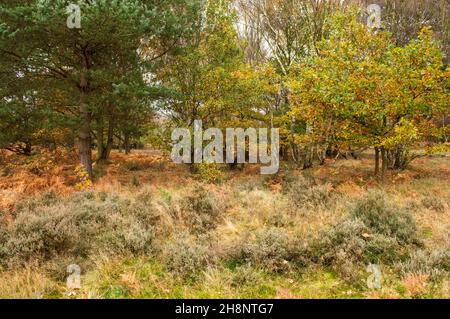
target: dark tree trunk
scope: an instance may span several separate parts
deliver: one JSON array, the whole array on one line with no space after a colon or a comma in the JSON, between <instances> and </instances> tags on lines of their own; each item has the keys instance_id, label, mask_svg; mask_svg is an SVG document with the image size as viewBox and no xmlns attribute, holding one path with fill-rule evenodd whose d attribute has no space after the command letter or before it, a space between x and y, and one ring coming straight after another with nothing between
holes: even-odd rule
<instances>
[{"instance_id":1,"label":"dark tree trunk","mask_svg":"<svg viewBox=\"0 0 450 319\"><path fill-rule=\"evenodd\" d=\"M80 161L83 166L87 172L90 179L93 180L92 155L91 127L91 117L86 99L87 82L84 73L81 78L80 89L80 106L81 126L79 130L79 134L80 148L79 153L80 157Z\"/></svg>"},{"instance_id":2,"label":"dark tree trunk","mask_svg":"<svg viewBox=\"0 0 450 319\"><path fill-rule=\"evenodd\" d=\"M99 117L97 121L97 161L103 160L106 159L102 157L104 157L104 126L103 115L99 113Z\"/></svg>"},{"instance_id":3,"label":"dark tree trunk","mask_svg":"<svg viewBox=\"0 0 450 319\"><path fill-rule=\"evenodd\" d=\"M389 168L395 169L398 170L405 170L412 159L408 150L407 147L400 145L393 149L388 151L388 162Z\"/></svg>"},{"instance_id":4,"label":"dark tree trunk","mask_svg":"<svg viewBox=\"0 0 450 319\"><path fill-rule=\"evenodd\" d=\"M98 136L98 144L99 142L98 149L98 159L101 161L105 161L109 158L112 147L114 130L113 121L110 119L108 126L108 131L106 139L106 145L104 142L104 127L102 122L99 129L100 130Z\"/></svg>"},{"instance_id":5,"label":"dark tree trunk","mask_svg":"<svg viewBox=\"0 0 450 319\"><path fill-rule=\"evenodd\" d=\"M381 172L381 179L384 183L385 179L388 165L387 154L386 150L383 146L381 149L381 152L382 165Z\"/></svg>"},{"instance_id":6,"label":"dark tree trunk","mask_svg":"<svg viewBox=\"0 0 450 319\"><path fill-rule=\"evenodd\" d=\"M374 171L375 176L379 176L380 170L380 149L377 147L375 147L375 173Z\"/></svg>"},{"instance_id":7,"label":"dark tree trunk","mask_svg":"<svg viewBox=\"0 0 450 319\"><path fill-rule=\"evenodd\" d=\"M332 144L329 144L326 149L326 156L327 158L331 158L333 159L337 158L340 153L339 149L340 148Z\"/></svg>"},{"instance_id":8,"label":"dark tree trunk","mask_svg":"<svg viewBox=\"0 0 450 319\"><path fill-rule=\"evenodd\" d=\"M113 119L110 119L108 129L107 141L106 145L104 149L105 154L105 159L108 159L110 155L112 148L113 140L114 128L114 124L112 120Z\"/></svg>"},{"instance_id":9,"label":"dark tree trunk","mask_svg":"<svg viewBox=\"0 0 450 319\"><path fill-rule=\"evenodd\" d=\"M307 169L312 167L313 165L313 147L309 145L308 145L303 148L302 157L301 155L302 161L302 169Z\"/></svg>"},{"instance_id":10,"label":"dark tree trunk","mask_svg":"<svg viewBox=\"0 0 450 319\"><path fill-rule=\"evenodd\" d=\"M298 149L297 145L296 145L294 140L295 134L294 135L295 129L295 124L294 120L291 120L291 125L290 129L291 141L290 143L292 152L292 156L295 163L297 163L299 162L299 158Z\"/></svg>"},{"instance_id":11,"label":"dark tree trunk","mask_svg":"<svg viewBox=\"0 0 450 319\"><path fill-rule=\"evenodd\" d=\"M23 154L27 156L30 156L32 151L32 148L31 143L27 142L26 142L23 149Z\"/></svg>"},{"instance_id":12,"label":"dark tree trunk","mask_svg":"<svg viewBox=\"0 0 450 319\"><path fill-rule=\"evenodd\" d=\"M82 102L80 107L81 111L81 117L83 122L81 126L79 131L80 149L80 159L81 163L87 172L91 180L93 180L92 156L90 128L90 123L91 121L89 112L88 107L86 103Z\"/></svg>"},{"instance_id":13,"label":"dark tree trunk","mask_svg":"<svg viewBox=\"0 0 450 319\"><path fill-rule=\"evenodd\" d=\"M123 145L125 152L125 154L129 155L131 151L130 142L130 137L128 133L125 133L124 136L124 147Z\"/></svg>"}]
</instances>

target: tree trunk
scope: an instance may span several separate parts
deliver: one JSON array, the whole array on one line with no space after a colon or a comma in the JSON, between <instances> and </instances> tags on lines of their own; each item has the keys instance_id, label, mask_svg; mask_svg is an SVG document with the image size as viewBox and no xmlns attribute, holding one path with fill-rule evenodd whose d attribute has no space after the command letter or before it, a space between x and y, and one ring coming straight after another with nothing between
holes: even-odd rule
<instances>
[{"instance_id":1,"label":"tree trunk","mask_svg":"<svg viewBox=\"0 0 450 319\"><path fill-rule=\"evenodd\" d=\"M307 143L305 147L303 148L303 152L302 157L303 161L302 166L303 164L303 169L307 169L312 167L313 166L314 152L315 145ZM306 123L306 135L310 135L313 134L313 130L312 126L308 123Z\"/></svg>"},{"instance_id":2,"label":"tree trunk","mask_svg":"<svg viewBox=\"0 0 450 319\"><path fill-rule=\"evenodd\" d=\"M103 120L101 123L98 134L98 144L99 142L98 149L98 159L102 161L106 161L109 158L112 147L114 130L113 121L110 119L108 126L108 130L106 144L104 142L104 131Z\"/></svg>"},{"instance_id":3,"label":"tree trunk","mask_svg":"<svg viewBox=\"0 0 450 319\"><path fill-rule=\"evenodd\" d=\"M114 122L110 118L108 129L107 141L106 145L104 149L105 155L105 157L106 161L109 157L112 149L113 140L114 128Z\"/></svg>"},{"instance_id":4,"label":"tree trunk","mask_svg":"<svg viewBox=\"0 0 450 319\"><path fill-rule=\"evenodd\" d=\"M375 147L375 176L379 176L380 170L380 149L377 147Z\"/></svg>"},{"instance_id":5,"label":"tree trunk","mask_svg":"<svg viewBox=\"0 0 450 319\"><path fill-rule=\"evenodd\" d=\"M381 156L381 181L384 183L388 166L388 155L385 146L383 146L380 148ZM386 116L384 116L383 121L383 125L386 129L388 121Z\"/></svg>"},{"instance_id":6,"label":"tree trunk","mask_svg":"<svg viewBox=\"0 0 450 319\"><path fill-rule=\"evenodd\" d=\"M92 155L91 145L90 124L91 119L89 113L87 104L83 101L80 106L81 113L81 117L83 122L81 126L79 131L80 149L80 159L81 163L87 172L91 180L93 180Z\"/></svg>"},{"instance_id":7,"label":"tree trunk","mask_svg":"<svg viewBox=\"0 0 450 319\"><path fill-rule=\"evenodd\" d=\"M381 179L384 183L385 179L387 170L388 162L386 149L383 147L382 146L381 151L382 166L381 171Z\"/></svg>"},{"instance_id":8,"label":"tree trunk","mask_svg":"<svg viewBox=\"0 0 450 319\"><path fill-rule=\"evenodd\" d=\"M302 161L302 168L305 169L311 168L313 165L313 147L309 145L308 145L303 148Z\"/></svg>"},{"instance_id":9,"label":"tree trunk","mask_svg":"<svg viewBox=\"0 0 450 319\"><path fill-rule=\"evenodd\" d=\"M325 165L326 159L326 154L328 147L327 145L326 148L322 149L319 147L316 148L317 157L320 165Z\"/></svg>"},{"instance_id":10,"label":"tree trunk","mask_svg":"<svg viewBox=\"0 0 450 319\"><path fill-rule=\"evenodd\" d=\"M88 105L86 101L86 96L87 82L84 73L81 78L80 89L80 114L82 122L79 131L80 150L79 151L80 159L81 163L87 172L90 179L93 180L92 156L91 141L91 117L89 111Z\"/></svg>"},{"instance_id":11,"label":"tree trunk","mask_svg":"<svg viewBox=\"0 0 450 319\"><path fill-rule=\"evenodd\" d=\"M125 133L124 136L124 146L125 154L129 155L131 151L130 144L130 137L128 133Z\"/></svg>"},{"instance_id":12,"label":"tree trunk","mask_svg":"<svg viewBox=\"0 0 450 319\"><path fill-rule=\"evenodd\" d=\"M388 162L389 168L395 169L398 170L405 170L410 162L411 161L411 157L409 151L407 147L402 145L399 145L393 149L388 151Z\"/></svg>"},{"instance_id":13,"label":"tree trunk","mask_svg":"<svg viewBox=\"0 0 450 319\"><path fill-rule=\"evenodd\" d=\"M295 124L294 119L291 119L291 125L290 129L291 141L290 143L292 152L292 156L295 163L298 163L299 160L298 151L297 145L296 145L294 140L295 136L294 132L295 126L294 128Z\"/></svg>"},{"instance_id":14,"label":"tree trunk","mask_svg":"<svg viewBox=\"0 0 450 319\"><path fill-rule=\"evenodd\" d=\"M339 148L331 143L327 146L325 153L327 158L336 159L340 153Z\"/></svg>"},{"instance_id":15,"label":"tree trunk","mask_svg":"<svg viewBox=\"0 0 450 319\"><path fill-rule=\"evenodd\" d=\"M105 151L104 142L104 123L102 114L99 114L99 117L97 123L97 161L104 160L104 149Z\"/></svg>"}]
</instances>

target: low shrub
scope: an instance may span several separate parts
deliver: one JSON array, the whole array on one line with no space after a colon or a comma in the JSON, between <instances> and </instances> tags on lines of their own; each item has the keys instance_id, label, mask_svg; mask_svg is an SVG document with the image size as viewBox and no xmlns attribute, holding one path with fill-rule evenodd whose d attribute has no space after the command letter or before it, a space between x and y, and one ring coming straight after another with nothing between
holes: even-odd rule
<instances>
[{"instance_id":1,"label":"low shrub","mask_svg":"<svg viewBox=\"0 0 450 319\"><path fill-rule=\"evenodd\" d=\"M220 214L224 208L219 199L214 194L207 190L203 185L195 188L186 196L181 199L182 220L195 232L202 233L214 229L218 225Z\"/></svg>"},{"instance_id":2,"label":"low shrub","mask_svg":"<svg viewBox=\"0 0 450 319\"><path fill-rule=\"evenodd\" d=\"M26 210L33 210L43 206L44 207L48 207L54 205L60 201L61 201L61 199L55 192L51 191L49 192L43 193L41 196L28 199L18 202L15 206L15 212L18 212Z\"/></svg>"},{"instance_id":3,"label":"low shrub","mask_svg":"<svg viewBox=\"0 0 450 319\"><path fill-rule=\"evenodd\" d=\"M409 274L423 275L427 276L432 280L436 280L440 278L445 275L447 275L450 270L450 251L446 250L436 251L430 252L423 250L418 250L413 252L407 260L397 263L396 267L399 271L401 275L405 276Z\"/></svg>"},{"instance_id":4,"label":"low shrub","mask_svg":"<svg viewBox=\"0 0 450 319\"><path fill-rule=\"evenodd\" d=\"M44 205L28 203L16 212L16 218L8 225L3 228L0 238L0 252L3 256L2 261L10 264L25 263L32 259L44 261L63 256L85 257L102 252L109 254L143 254L150 253L153 249L154 230L159 219L151 205L145 205L139 202L113 195L107 197L102 200L94 193L87 192L76 194L62 202L56 200ZM42 203L46 199L37 199L38 203Z\"/></svg>"},{"instance_id":5,"label":"low shrub","mask_svg":"<svg viewBox=\"0 0 450 319\"><path fill-rule=\"evenodd\" d=\"M131 180L131 184L136 187L139 187L141 184L139 177L135 175L134 174Z\"/></svg>"},{"instance_id":6,"label":"low shrub","mask_svg":"<svg viewBox=\"0 0 450 319\"><path fill-rule=\"evenodd\" d=\"M366 226L370 228L372 232L395 238L399 243L404 244L419 243L416 224L411 214L407 212L404 208L387 199L385 193L380 191L370 191L356 202L350 210L350 214L355 218L359 218Z\"/></svg>"},{"instance_id":7,"label":"low shrub","mask_svg":"<svg viewBox=\"0 0 450 319\"><path fill-rule=\"evenodd\" d=\"M421 202L422 206L428 209L433 210L437 212L443 212L446 210L446 206L443 200L437 197L433 196L427 196L429 197L424 197Z\"/></svg>"},{"instance_id":8,"label":"low shrub","mask_svg":"<svg viewBox=\"0 0 450 319\"><path fill-rule=\"evenodd\" d=\"M168 270L176 274L186 278L193 279L197 278L199 274L208 264L210 257L209 251L207 246L195 240L187 234L183 233L176 237L164 247L163 254L165 263Z\"/></svg>"},{"instance_id":9,"label":"low shrub","mask_svg":"<svg viewBox=\"0 0 450 319\"><path fill-rule=\"evenodd\" d=\"M380 192L369 192L367 196L362 197L351 206L349 216L322 232L312 244L312 260L332 268L340 273L344 279L354 280L357 276L362 267L372 263L393 264L405 259L412 248L419 244L415 223L412 217L398 206L386 199L384 194Z\"/></svg>"},{"instance_id":10,"label":"low shrub","mask_svg":"<svg viewBox=\"0 0 450 319\"><path fill-rule=\"evenodd\" d=\"M236 287L249 286L255 286L259 285L262 281L263 277L262 272L258 269L256 269L250 265L247 264L236 267L233 273L232 286Z\"/></svg>"},{"instance_id":11,"label":"low shrub","mask_svg":"<svg viewBox=\"0 0 450 319\"><path fill-rule=\"evenodd\" d=\"M296 208L314 208L320 206L324 206L330 203L330 199L332 198L332 184L310 185L304 179L300 179L295 182L290 183L288 187L285 190L286 193L292 205Z\"/></svg>"},{"instance_id":12,"label":"low shrub","mask_svg":"<svg viewBox=\"0 0 450 319\"><path fill-rule=\"evenodd\" d=\"M348 218L333 226L328 230L323 232L320 236L312 245L312 260L326 266L330 267L341 274L343 278L351 280L356 278L360 267L371 263L390 262L397 260L402 252L395 238L386 237L380 234L371 234L370 230L360 219Z\"/></svg>"},{"instance_id":13,"label":"low shrub","mask_svg":"<svg viewBox=\"0 0 450 319\"><path fill-rule=\"evenodd\" d=\"M256 231L254 240L244 244L243 245L240 250L240 258L247 263L257 266L269 271L279 272L289 270L290 266L289 261L294 259L292 254L295 250L295 243L282 228L271 227L269 228L264 228Z\"/></svg>"},{"instance_id":14,"label":"low shrub","mask_svg":"<svg viewBox=\"0 0 450 319\"><path fill-rule=\"evenodd\" d=\"M246 193L251 192L257 190L263 190L266 188L261 178L255 178L251 179L239 181L233 189L234 192L237 197L241 193Z\"/></svg>"}]
</instances>

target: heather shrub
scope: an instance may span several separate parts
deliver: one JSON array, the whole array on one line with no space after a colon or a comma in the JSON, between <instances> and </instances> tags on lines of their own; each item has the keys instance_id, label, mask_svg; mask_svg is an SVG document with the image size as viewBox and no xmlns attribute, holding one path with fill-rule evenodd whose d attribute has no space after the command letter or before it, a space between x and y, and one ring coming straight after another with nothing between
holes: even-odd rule
<instances>
[{"instance_id":1,"label":"heather shrub","mask_svg":"<svg viewBox=\"0 0 450 319\"><path fill-rule=\"evenodd\" d=\"M6 228L6 224L4 223L0 220L0 271L2 267L1 262L2 260L3 262L6 258L7 254L6 248L4 244L7 241L8 235Z\"/></svg>"},{"instance_id":2,"label":"heather shrub","mask_svg":"<svg viewBox=\"0 0 450 319\"><path fill-rule=\"evenodd\" d=\"M289 269L289 261L293 259L292 253L295 245L293 241L289 237L285 230L281 228L272 227L268 228L263 228L256 231L254 240L247 243L243 244L240 250L241 255L240 258L246 262L265 269L269 271L284 271Z\"/></svg>"},{"instance_id":3,"label":"heather shrub","mask_svg":"<svg viewBox=\"0 0 450 319\"><path fill-rule=\"evenodd\" d=\"M60 201L61 201L61 199L55 192L49 191L51 192L46 192L41 195L42 196L32 198L18 202L15 206L15 211L18 212L25 210L32 210L42 206L47 207L53 205L54 205Z\"/></svg>"},{"instance_id":4,"label":"heather shrub","mask_svg":"<svg viewBox=\"0 0 450 319\"><path fill-rule=\"evenodd\" d=\"M221 212L224 208L218 198L204 187L196 187L186 196L181 199L181 206L183 221L195 232L202 233L213 229L217 226Z\"/></svg>"},{"instance_id":5,"label":"heather shrub","mask_svg":"<svg viewBox=\"0 0 450 319\"><path fill-rule=\"evenodd\" d=\"M357 275L360 267L371 263L388 263L397 260L403 253L401 248L396 239L379 234L372 234L369 229L360 219L349 218L340 222L321 233L316 241L312 243L312 260L326 266L330 267L341 274L344 279L354 280Z\"/></svg>"},{"instance_id":6,"label":"heather shrub","mask_svg":"<svg viewBox=\"0 0 450 319\"><path fill-rule=\"evenodd\" d=\"M422 206L428 209L433 210L437 212L443 212L446 210L446 206L443 200L437 197L433 196L427 196L429 197L424 197L421 202Z\"/></svg>"},{"instance_id":7,"label":"heather shrub","mask_svg":"<svg viewBox=\"0 0 450 319\"><path fill-rule=\"evenodd\" d=\"M83 193L72 196L64 201L55 201L46 205L36 205L31 202L24 205L16 213L16 217L13 222L3 228L0 238L0 252L3 256L2 260L9 264L25 263L30 260L44 261L63 256L86 257L100 253L115 254L144 254L149 253L153 250L154 231L158 218L151 205L145 205L139 202L113 195L101 200L95 193Z\"/></svg>"},{"instance_id":8,"label":"heather shrub","mask_svg":"<svg viewBox=\"0 0 450 319\"><path fill-rule=\"evenodd\" d=\"M119 218L107 226L112 228L99 234L97 238L97 243L92 246L101 251L110 253L111 255L115 254L126 255L130 254L137 255L150 253L154 250L153 243L155 235L153 226L146 226L142 223L132 218Z\"/></svg>"},{"instance_id":9,"label":"heather shrub","mask_svg":"<svg viewBox=\"0 0 450 319\"><path fill-rule=\"evenodd\" d=\"M298 179L298 180L289 184L285 190L286 193L291 203L294 208L314 208L319 206L323 206L329 204L332 197L332 188L331 184L311 185L304 179Z\"/></svg>"},{"instance_id":10,"label":"heather shrub","mask_svg":"<svg viewBox=\"0 0 450 319\"><path fill-rule=\"evenodd\" d=\"M360 219L372 232L395 238L399 243L404 244L419 243L415 221L410 213L400 206L390 201L386 198L386 194L380 191L370 191L364 196L355 202L353 206L350 210L350 214L352 217Z\"/></svg>"},{"instance_id":11,"label":"heather shrub","mask_svg":"<svg viewBox=\"0 0 450 319\"><path fill-rule=\"evenodd\" d=\"M446 250L439 250L430 252L423 250L417 250L412 253L409 258L403 261L396 264L396 267L399 271L401 275L405 276L409 274L423 275L428 276L431 280L435 280L440 278L445 275L447 275L450 270L450 251Z\"/></svg>"},{"instance_id":12,"label":"heather shrub","mask_svg":"<svg viewBox=\"0 0 450 319\"><path fill-rule=\"evenodd\" d=\"M261 283L263 278L261 270L255 268L248 264L244 264L239 266L235 268L234 273L233 271L232 285L236 287L243 286L255 286Z\"/></svg>"},{"instance_id":13,"label":"heather shrub","mask_svg":"<svg viewBox=\"0 0 450 319\"><path fill-rule=\"evenodd\" d=\"M200 242L195 240L186 233L183 233L176 237L164 247L163 252L164 259L167 269L172 272L186 278L195 279L202 270L204 270L207 265L210 258L208 247Z\"/></svg>"},{"instance_id":14,"label":"heather shrub","mask_svg":"<svg viewBox=\"0 0 450 319\"><path fill-rule=\"evenodd\" d=\"M421 203L419 201L415 200L410 200L406 202L405 206L405 210L409 212L414 212L422 208Z\"/></svg>"},{"instance_id":15,"label":"heather shrub","mask_svg":"<svg viewBox=\"0 0 450 319\"><path fill-rule=\"evenodd\" d=\"M139 177L135 175L134 174L131 180L131 185L136 186L134 187L139 187L141 184Z\"/></svg>"},{"instance_id":16,"label":"heather shrub","mask_svg":"<svg viewBox=\"0 0 450 319\"><path fill-rule=\"evenodd\" d=\"M346 279L354 280L362 266L374 263L393 264L406 258L410 249L419 243L413 218L400 207L387 200L382 192L369 192L369 194L356 201L350 208L349 216L322 232L312 244L312 259L337 271Z\"/></svg>"},{"instance_id":17,"label":"heather shrub","mask_svg":"<svg viewBox=\"0 0 450 319\"><path fill-rule=\"evenodd\" d=\"M82 235L84 233L93 231L93 227L104 224L101 216L97 216L91 219L89 223L79 222L82 220L87 220L86 216L72 214L70 210L67 206L61 204L43 209L37 209L32 211L26 210L19 212L12 225L8 227L6 237L2 244L6 252L6 259L11 261L25 262L32 259L47 260L52 258L60 254L87 255L88 251L86 242Z\"/></svg>"}]
</instances>

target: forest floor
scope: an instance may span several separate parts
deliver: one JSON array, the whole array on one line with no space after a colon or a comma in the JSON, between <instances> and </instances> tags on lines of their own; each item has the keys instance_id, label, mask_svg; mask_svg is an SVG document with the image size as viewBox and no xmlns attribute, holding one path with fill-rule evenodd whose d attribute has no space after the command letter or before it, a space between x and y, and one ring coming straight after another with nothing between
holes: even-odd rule
<instances>
[{"instance_id":1,"label":"forest floor","mask_svg":"<svg viewBox=\"0 0 450 319\"><path fill-rule=\"evenodd\" d=\"M304 171L297 170L282 163L277 176L260 176L258 167L250 165L240 170L225 171L220 180L213 183L206 182L203 176L191 174L188 167L171 163L165 156L153 151L135 151L130 155L113 152L109 162L95 165L96 182L92 185L80 183L80 177L77 173L77 157L74 153L59 151L55 153L39 153L27 158L7 153L0 154L0 298L385 298L450 298L450 157L442 156L426 157L415 160L406 171L389 173L383 185L373 177L373 158L367 153L359 160L338 160ZM67 265L76 264L81 267L81 289L67 289ZM376 265L381 270L381 278L376 274L370 264Z\"/></svg>"}]
</instances>

